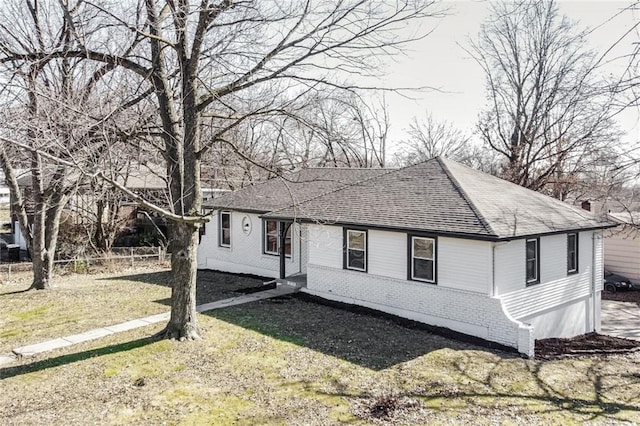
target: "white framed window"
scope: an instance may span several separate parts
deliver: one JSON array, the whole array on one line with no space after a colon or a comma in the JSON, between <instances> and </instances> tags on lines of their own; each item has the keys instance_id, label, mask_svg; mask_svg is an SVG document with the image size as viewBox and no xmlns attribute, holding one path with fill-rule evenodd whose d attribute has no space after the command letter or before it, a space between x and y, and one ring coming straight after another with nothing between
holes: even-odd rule
<instances>
[{"instance_id":1,"label":"white framed window","mask_svg":"<svg viewBox=\"0 0 640 426\"><path fill-rule=\"evenodd\" d=\"M344 264L345 269L367 272L367 231L363 230L345 229L344 236L345 241Z\"/></svg>"},{"instance_id":2,"label":"white framed window","mask_svg":"<svg viewBox=\"0 0 640 426\"><path fill-rule=\"evenodd\" d=\"M219 246L222 247L227 247L227 248L231 246L231 212L220 212L219 217Z\"/></svg>"},{"instance_id":3,"label":"white framed window","mask_svg":"<svg viewBox=\"0 0 640 426\"><path fill-rule=\"evenodd\" d=\"M414 236L410 236L410 279L430 283L436 283L436 238Z\"/></svg>"},{"instance_id":4,"label":"white framed window","mask_svg":"<svg viewBox=\"0 0 640 426\"><path fill-rule=\"evenodd\" d=\"M292 249L291 235L292 223L286 223L273 220L264 220L263 247L263 253L271 255L279 255L280 247L280 240L279 236L281 231L281 226L287 226L286 230L284 246L285 257L291 257Z\"/></svg>"},{"instance_id":5,"label":"white framed window","mask_svg":"<svg viewBox=\"0 0 640 426\"><path fill-rule=\"evenodd\" d=\"M567 274L574 274L578 272L578 233L568 233L567 236Z\"/></svg>"},{"instance_id":6,"label":"white framed window","mask_svg":"<svg viewBox=\"0 0 640 426\"><path fill-rule=\"evenodd\" d=\"M526 239L526 284L529 285L536 284L540 282L539 277L540 270L539 259L539 239Z\"/></svg>"}]
</instances>

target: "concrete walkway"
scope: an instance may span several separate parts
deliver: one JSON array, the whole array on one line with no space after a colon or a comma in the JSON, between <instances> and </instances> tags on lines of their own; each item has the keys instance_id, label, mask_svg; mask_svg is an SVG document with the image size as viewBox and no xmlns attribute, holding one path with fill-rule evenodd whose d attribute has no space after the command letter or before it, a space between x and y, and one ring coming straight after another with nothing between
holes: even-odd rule
<instances>
[{"instance_id":1,"label":"concrete walkway","mask_svg":"<svg viewBox=\"0 0 640 426\"><path fill-rule=\"evenodd\" d=\"M626 338L640 340L640 308L635 303L623 302L608 300L602 300L601 315L601 333L613 336Z\"/></svg>"},{"instance_id":2,"label":"concrete walkway","mask_svg":"<svg viewBox=\"0 0 640 426\"><path fill-rule=\"evenodd\" d=\"M27 357L42 353L47 352L85 342L92 341L109 335L134 329L161 322L168 321L170 317L170 312L166 312L105 327L98 328L81 333L63 337L13 349L12 353L6 354L0 354L0 366L11 362L15 360L19 357ZM288 285L280 285L277 288L217 301L197 306L196 309L199 313L222 308L243 304L290 294L298 292L301 288Z\"/></svg>"}]
</instances>

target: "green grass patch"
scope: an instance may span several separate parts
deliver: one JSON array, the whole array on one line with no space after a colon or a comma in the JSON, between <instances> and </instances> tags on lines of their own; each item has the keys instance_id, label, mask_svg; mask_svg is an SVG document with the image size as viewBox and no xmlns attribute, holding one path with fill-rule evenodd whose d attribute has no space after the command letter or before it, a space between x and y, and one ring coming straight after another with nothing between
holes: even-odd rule
<instances>
[{"instance_id":1,"label":"green grass patch","mask_svg":"<svg viewBox=\"0 0 640 426\"><path fill-rule=\"evenodd\" d=\"M39 319L49 311L49 306L44 306L40 306L36 308L21 312L13 314L14 318L19 321L30 321L34 320Z\"/></svg>"},{"instance_id":2,"label":"green grass patch","mask_svg":"<svg viewBox=\"0 0 640 426\"><path fill-rule=\"evenodd\" d=\"M0 424L169 424L173 425L212 424L419 424L584 424L640 423L640 366L636 355L544 361L528 360L406 328L385 320L291 299L286 301L252 303L197 316L204 330L202 340L186 342L149 339L163 324L112 335L105 338L16 362L15 366L0 368ZM6 296L14 302L11 313L1 312L0 317L7 339L17 341L16 330L32 333L39 327L51 332L72 334L100 321L114 322L128 310L130 320L144 304L153 306L158 296L167 297L168 288L130 278L96 281L90 276L75 288L63 287L63 295L71 304L60 307L55 302L55 293L17 294ZM229 276L210 274L212 292L230 291ZM382 421L373 416L385 403L390 412ZM81 306L92 305L92 312L82 310ZM248 285L235 278L239 287Z\"/></svg>"}]
</instances>

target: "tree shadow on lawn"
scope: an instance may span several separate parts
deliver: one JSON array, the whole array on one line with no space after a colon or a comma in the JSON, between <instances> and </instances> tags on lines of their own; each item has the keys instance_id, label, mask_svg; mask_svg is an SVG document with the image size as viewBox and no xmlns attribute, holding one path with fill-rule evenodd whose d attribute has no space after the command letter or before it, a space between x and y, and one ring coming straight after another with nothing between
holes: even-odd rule
<instances>
[{"instance_id":1,"label":"tree shadow on lawn","mask_svg":"<svg viewBox=\"0 0 640 426\"><path fill-rule=\"evenodd\" d=\"M137 282L147 284L152 284L167 287L171 287L171 275L170 271L158 271L154 272L145 272L136 274L126 275L121 275L99 278L100 281L122 281L120 280Z\"/></svg>"},{"instance_id":2,"label":"tree shadow on lawn","mask_svg":"<svg viewBox=\"0 0 640 426\"><path fill-rule=\"evenodd\" d=\"M206 270L199 270L197 278L196 301L197 305L238 296L239 290L247 288L255 288L272 279L251 275L235 274ZM157 272L145 273L122 276L103 278L103 280L127 280L135 282L158 285L166 287L171 287L171 271L161 271ZM170 298L155 301L170 306L171 302Z\"/></svg>"},{"instance_id":3,"label":"tree shadow on lawn","mask_svg":"<svg viewBox=\"0 0 640 426\"><path fill-rule=\"evenodd\" d=\"M413 389L402 391L376 390L362 394L349 392L337 386L335 391L327 390L326 386L318 387L317 383L299 382L290 385L302 387L306 391L332 397L342 397L355 402L361 418L381 418L380 411L386 404L389 411L383 412L382 419L393 420L394 410L404 410L402 401L420 401L422 406L441 413L451 420L455 418L456 414L473 412L480 417L485 410L490 423L496 422L505 415L512 419L516 418L530 422L541 421L527 417L531 415L542 416L549 422L574 422L635 423L640 412L638 385L640 384L640 373L612 371L608 365L609 361L606 357L583 359L590 364L588 368L576 369L560 365L554 373L544 372L549 361L531 361L521 364L507 358L482 358L482 369L477 366L477 357L473 354L461 352L451 358L449 380L433 377L422 381ZM572 413L570 418L564 417L563 412ZM559 418L548 417L558 414ZM564 371L565 377L558 377ZM450 404L444 401L455 401Z\"/></svg>"},{"instance_id":4,"label":"tree shadow on lawn","mask_svg":"<svg viewBox=\"0 0 640 426\"><path fill-rule=\"evenodd\" d=\"M441 348L487 350L487 344L498 356L510 358L517 357L509 348L446 329L429 326L364 308L340 304L333 306L317 303L322 300L299 294L294 297L277 298L209 311L204 314L275 338L309 348L375 370L381 370L416 358ZM196 295L197 305L238 296L244 289L260 287L268 278L203 270L199 270ZM105 279L125 279L150 283L170 283L170 271L165 271ZM170 305L170 299L161 299L154 302Z\"/></svg>"},{"instance_id":5,"label":"tree shadow on lawn","mask_svg":"<svg viewBox=\"0 0 640 426\"><path fill-rule=\"evenodd\" d=\"M207 311L202 314L285 341L290 342L374 370L381 370L422 356L430 352L445 348L457 350L488 350L503 358L516 358L518 354L495 348L490 349L476 345L482 340L445 329L438 329L381 313L367 312L359 308L348 305L344 309L317 303L303 295L297 295L264 300L222 309ZM452 336L476 341L471 343L453 339L436 334L432 331L448 332ZM490 346L490 342L482 341Z\"/></svg>"},{"instance_id":6,"label":"tree shadow on lawn","mask_svg":"<svg viewBox=\"0 0 640 426\"><path fill-rule=\"evenodd\" d=\"M157 342L159 340L154 337L146 337L144 338L108 346L75 353L68 354L46 359L27 364L9 367L0 369L0 380L12 377L35 372L43 370L73 363L100 356L123 352L138 348Z\"/></svg>"}]
</instances>

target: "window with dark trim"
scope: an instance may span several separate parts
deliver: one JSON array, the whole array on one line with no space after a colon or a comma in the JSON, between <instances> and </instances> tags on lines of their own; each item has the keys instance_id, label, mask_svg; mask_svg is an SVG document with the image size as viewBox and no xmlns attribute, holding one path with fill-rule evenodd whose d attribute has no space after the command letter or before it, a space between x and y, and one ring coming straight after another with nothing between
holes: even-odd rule
<instances>
[{"instance_id":1,"label":"window with dark trim","mask_svg":"<svg viewBox=\"0 0 640 426\"><path fill-rule=\"evenodd\" d=\"M220 212L219 219L219 246L224 247L231 247L231 212Z\"/></svg>"},{"instance_id":2,"label":"window with dark trim","mask_svg":"<svg viewBox=\"0 0 640 426\"><path fill-rule=\"evenodd\" d=\"M526 284L529 285L536 284L540 282L539 276L540 274L539 256L540 252L539 243L539 239L526 239Z\"/></svg>"},{"instance_id":3,"label":"window with dark trim","mask_svg":"<svg viewBox=\"0 0 640 426\"><path fill-rule=\"evenodd\" d=\"M410 236L409 251L409 280L420 281L430 283L436 283L436 239L430 237Z\"/></svg>"},{"instance_id":4,"label":"window with dark trim","mask_svg":"<svg viewBox=\"0 0 640 426\"><path fill-rule=\"evenodd\" d=\"M567 236L567 274L573 274L578 273L578 233L568 233Z\"/></svg>"},{"instance_id":5,"label":"window with dark trim","mask_svg":"<svg viewBox=\"0 0 640 426\"><path fill-rule=\"evenodd\" d=\"M200 241L205 234L206 236L206 223L204 223L200 225L199 230L199 237ZM203 209L202 210L201 213L204 216L206 216L208 212Z\"/></svg>"},{"instance_id":6,"label":"window with dark trim","mask_svg":"<svg viewBox=\"0 0 640 426\"><path fill-rule=\"evenodd\" d=\"M345 249L344 252L344 265L345 269L366 272L367 270L367 230L345 229L344 236L345 241L344 244Z\"/></svg>"},{"instance_id":7,"label":"window with dark trim","mask_svg":"<svg viewBox=\"0 0 640 426\"><path fill-rule=\"evenodd\" d=\"M291 257L291 232L292 224L281 222L274 220L264 220L263 235L263 253L271 255L279 255L280 243L280 237L281 226L287 226L285 237L284 251L286 257Z\"/></svg>"}]
</instances>

